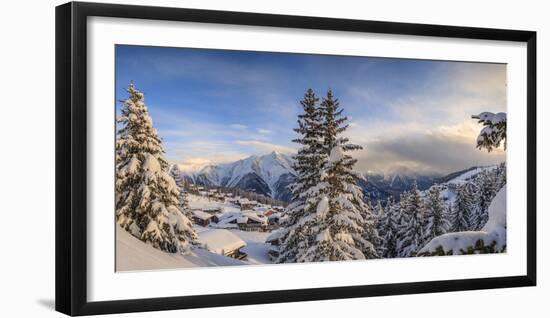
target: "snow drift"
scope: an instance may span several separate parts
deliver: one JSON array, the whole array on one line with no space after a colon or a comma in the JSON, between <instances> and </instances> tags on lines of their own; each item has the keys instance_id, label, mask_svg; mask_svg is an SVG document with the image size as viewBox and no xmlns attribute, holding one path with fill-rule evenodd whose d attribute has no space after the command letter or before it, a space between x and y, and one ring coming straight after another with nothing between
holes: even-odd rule
<instances>
[{"instance_id":1,"label":"snow drift","mask_svg":"<svg viewBox=\"0 0 550 318\"><path fill-rule=\"evenodd\" d=\"M226 257L198 248L192 249L190 255L184 255L176 253L167 253L153 247L139 240L118 226L116 226L116 271L128 271L151 270L202 267L236 265L246 265L246 263L235 259Z\"/></svg>"}]
</instances>

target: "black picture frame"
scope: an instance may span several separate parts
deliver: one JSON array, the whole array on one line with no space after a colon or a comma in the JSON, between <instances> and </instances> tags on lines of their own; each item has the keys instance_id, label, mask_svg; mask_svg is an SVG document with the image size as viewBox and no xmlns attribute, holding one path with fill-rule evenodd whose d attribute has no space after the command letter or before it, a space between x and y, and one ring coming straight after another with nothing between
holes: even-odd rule
<instances>
[{"instance_id":1,"label":"black picture frame","mask_svg":"<svg viewBox=\"0 0 550 318\"><path fill-rule=\"evenodd\" d=\"M72 2L56 7L56 183L56 289L55 304L56 310L69 315L84 315L241 305L407 294L528 286L536 286L536 32L511 30L357 20L219 11L160 7L119 5L112 4ZM91 302L87 301L87 220L86 216L87 198L87 90L87 18L92 16L243 25L378 33L387 34L526 42L527 48L527 188L527 275L521 276L403 283L342 287L253 292L224 294Z\"/></svg>"}]
</instances>

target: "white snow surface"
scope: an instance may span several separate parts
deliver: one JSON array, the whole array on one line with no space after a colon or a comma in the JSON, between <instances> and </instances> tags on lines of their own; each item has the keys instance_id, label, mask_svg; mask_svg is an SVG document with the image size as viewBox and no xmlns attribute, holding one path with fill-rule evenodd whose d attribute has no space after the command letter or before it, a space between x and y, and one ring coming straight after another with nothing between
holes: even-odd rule
<instances>
[{"instance_id":1,"label":"white snow surface","mask_svg":"<svg viewBox=\"0 0 550 318\"><path fill-rule=\"evenodd\" d=\"M194 216L203 220L207 220L214 216L201 210L193 210L192 213Z\"/></svg>"},{"instance_id":2,"label":"white snow surface","mask_svg":"<svg viewBox=\"0 0 550 318\"><path fill-rule=\"evenodd\" d=\"M233 234L237 236L241 239L246 242L246 246L240 250L244 252L248 255L244 261L249 264L270 264L272 263L269 257L268 252L271 246L270 244L265 243L266 239L272 234L269 232L247 231L235 230L230 230Z\"/></svg>"},{"instance_id":3,"label":"white snow surface","mask_svg":"<svg viewBox=\"0 0 550 318\"><path fill-rule=\"evenodd\" d=\"M501 230L502 228L506 229L506 186L504 186L496 195L492 201L488 209L488 221L482 229L483 231L487 231L489 232Z\"/></svg>"},{"instance_id":4,"label":"white snow surface","mask_svg":"<svg viewBox=\"0 0 550 318\"><path fill-rule=\"evenodd\" d=\"M461 249L466 250L468 246L474 246L477 241L481 239L485 242L485 245L491 245L493 241L496 242L496 249L501 250L506 244L506 187L503 187L497 194L489 206L489 220L481 231L469 231L449 233L433 238L430 242L419 251L419 253L434 252L437 248L441 246L445 252L452 250L454 254L460 254Z\"/></svg>"},{"instance_id":5,"label":"white snow surface","mask_svg":"<svg viewBox=\"0 0 550 318\"><path fill-rule=\"evenodd\" d=\"M490 122L493 124L497 124L506 121L507 117L506 113L502 112L497 113L487 112L483 112L475 116L474 117L474 118L478 118L485 121Z\"/></svg>"},{"instance_id":6,"label":"white snow surface","mask_svg":"<svg viewBox=\"0 0 550 318\"><path fill-rule=\"evenodd\" d=\"M199 242L205 245L208 250L215 253L223 255L228 252L230 252L243 247L247 244L241 239L230 231L223 229L211 229L199 233Z\"/></svg>"},{"instance_id":7,"label":"white snow surface","mask_svg":"<svg viewBox=\"0 0 550 318\"><path fill-rule=\"evenodd\" d=\"M336 163L343 159L345 155L344 154L342 147L338 145L332 148L330 153L329 160L330 163Z\"/></svg>"},{"instance_id":8,"label":"white snow surface","mask_svg":"<svg viewBox=\"0 0 550 318\"><path fill-rule=\"evenodd\" d=\"M245 215L241 215L237 217L237 223L240 224L244 224L248 222L248 217Z\"/></svg>"},{"instance_id":9,"label":"white snow surface","mask_svg":"<svg viewBox=\"0 0 550 318\"><path fill-rule=\"evenodd\" d=\"M241 212L239 208L227 201L223 203L210 201L210 199L190 194L188 200L196 206L211 206L213 203L223 211L218 215L220 222L216 224L210 224L207 228L194 225L199 237L199 242L206 232L225 231L235 236L245 243L245 246L240 249L248 255L244 261L247 264L271 264L268 252L271 245L265 242L268 237L272 235L272 232L246 231L239 230L237 224L229 223L244 215L248 218L264 223L268 222L266 217L258 215L257 212L250 210ZM217 235L215 234L206 234L209 235Z\"/></svg>"},{"instance_id":10,"label":"white snow surface","mask_svg":"<svg viewBox=\"0 0 550 318\"><path fill-rule=\"evenodd\" d=\"M458 184L456 185L462 184L468 182L468 179L475 176L480 173L484 171L490 172L498 167L498 165L490 165L488 166L478 167L474 169L468 171L454 178L447 182L447 184Z\"/></svg>"},{"instance_id":11,"label":"white snow surface","mask_svg":"<svg viewBox=\"0 0 550 318\"><path fill-rule=\"evenodd\" d=\"M324 241L331 242L332 240L331 236L330 235L329 229L326 229L324 230L318 234L317 233L316 239L318 242L322 242Z\"/></svg>"},{"instance_id":12,"label":"white snow surface","mask_svg":"<svg viewBox=\"0 0 550 318\"><path fill-rule=\"evenodd\" d=\"M210 200L208 198L196 195L190 194L187 195L187 196L189 208L193 210L202 210L207 209L220 208L224 205L223 203Z\"/></svg>"},{"instance_id":13,"label":"white snow surface","mask_svg":"<svg viewBox=\"0 0 550 318\"><path fill-rule=\"evenodd\" d=\"M266 237L265 241L274 241L280 239L284 231L281 229L279 229L272 232Z\"/></svg>"},{"instance_id":14,"label":"white snow surface","mask_svg":"<svg viewBox=\"0 0 550 318\"><path fill-rule=\"evenodd\" d=\"M243 211L241 214L241 216L248 218L247 219L244 223L249 219L262 224L267 225L268 221L267 217L266 217L262 215L258 215L256 212L252 211Z\"/></svg>"},{"instance_id":15,"label":"white snow surface","mask_svg":"<svg viewBox=\"0 0 550 318\"><path fill-rule=\"evenodd\" d=\"M156 157L151 154L148 153L144 155L146 156L143 166L144 171L149 171L153 173L158 173L162 171L162 170L161 166Z\"/></svg>"},{"instance_id":16,"label":"white snow surface","mask_svg":"<svg viewBox=\"0 0 550 318\"><path fill-rule=\"evenodd\" d=\"M321 200L319 202L316 209L316 213L318 217L322 218L328 213L329 209L329 205L328 198L325 196L323 196Z\"/></svg>"},{"instance_id":17,"label":"white snow surface","mask_svg":"<svg viewBox=\"0 0 550 318\"><path fill-rule=\"evenodd\" d=\"M153 247L139 240L118 226L116 226L116 271L128 271L151 270L204 267L219 266L242 265L246 265L246 263L235 259L219 255L200 248L193 249L189 255L167 253Z\"/></svg>"},{"instance_id":18,"label":"white snow surface","mask_svg":"<svg viewBox=\"0 0 550 318\"><path fill-rule=\"evenodd\" d=\"M140 164L139 160L137 159L135 155L134 154L130 160L129 160L127 164L120 168L120 173L124 175L135 175L138 171Z\"/></svg>"}]
</instances>

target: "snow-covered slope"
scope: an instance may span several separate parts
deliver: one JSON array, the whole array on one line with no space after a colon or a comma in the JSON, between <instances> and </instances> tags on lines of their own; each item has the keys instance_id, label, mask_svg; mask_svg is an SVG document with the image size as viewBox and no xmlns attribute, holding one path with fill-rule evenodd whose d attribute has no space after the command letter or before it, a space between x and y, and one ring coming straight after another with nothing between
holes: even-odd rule
<instances>
[{"instance_id":1,"label":"snow-covered slope","mask_svg":"<svg viewBox=\"0 0 550 318\"><path fill-rule=\"evenodd\" d=\"M459 186L465 184L473 179L479 174L484 171L488 172L493 170L497 168L497 165L491 165L489 166L475 167L465 170L459 174L458 173L454 173L452 178L447 178L447 181L438 185L441 189L441 196L448 204L452 204L455 200L456 195L456 191Z\"/></svg>"},{"instance_id":2,"label":"snow-covered slope","mask_svg":"<svg viewBox=\"0 0 550 318\"><path fill-rule=\"evenodd\" d=\"M469 181L483 171L490 171L496 168L498 165L489 165L491 166L473 167L463 170L451 173L443 177L434 175L421 175L404 168L398 169L390 173L383 174L370 172L363 175L363 178L359 180L359 186L363 189L366 196L372 200L385 200L391 195L395 200L399 200L399 195L405 191L411 190L415 181L417 186L423 193L427 193L432 186L436 185L441 188L443 198L454 201L454 190L457 186Z\"/></svg>"},{"instance_id":3,"label":"snow-covered slope","mask_svg":"<svg viewBox=\"0 0 550 318\"><path fill-rule=\"evenodd\" d=\"M290 156L274 151L272 153L260 156L252 156L235 162L216 165L212 165L196 166L191 169L182 169L184 177L193 183L202 185L232 187L238 188L262 194L278 199L284 199L288 194L286 187L294 180L295 172L292 166L292 160Z\"/></svg>"},{"instance_id":4,"label":"snow-covered slope","mask_svg":"<svg viewBox=\"0 0 550 318\"><path fill-rule=\"evenodd\" d=\"M438 249L448 255L465 254L469 248L475 247L477 243L481 241L485 247L493 246L491 251L498 252L505 251L506 245L506 187L503 187L497 194L489 206L489 219L485 226L479 231L472 231L448 233L434 238L424 247L419 252L420 255L425 254L429 255L433 253L437 253Z\"/></svg>"},{"instance_id":5,"label":"snow-covered slope","mask_svg":"<svg viewBox=\"0 0 550 318\"><path fill-rule=\"evenodd\" d=\"M153 247L139 240L124 230L117 226L116 235L116 271L123 271L152 270L183 268L236 265L245 265L248 263L231 258L219 255L200 248L193 249L190 255L173 254L164 252Z\"/></svg>"}]
</instances>

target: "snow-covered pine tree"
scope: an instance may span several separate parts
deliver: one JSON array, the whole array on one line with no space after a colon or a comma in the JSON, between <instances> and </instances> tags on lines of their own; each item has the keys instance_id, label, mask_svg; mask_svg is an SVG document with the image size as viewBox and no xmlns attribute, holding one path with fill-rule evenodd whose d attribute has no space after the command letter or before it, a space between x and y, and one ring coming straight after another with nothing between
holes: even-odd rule
<instances>
[{"instance_id":1,"label":"snow-covered pine tree","mask_svg":"<svg viewBox=\"0 0 550 318\"><path fill-rule=\"evenodd\" d=\"M403 191L399 196L399 201L394 203L395 208L397 211L397 221L398 227L396 235L397 246L398 256L401 252L399 243L405 235L405 230L407 227L406 221L407 223L405 212L404 214L405 203L408 199L409 193L408 191Z\"/></svg>"},{"instance_id":2,"label":"snow-covered pine tree","mask_svg":"<svg viewBox=\"0 0 550 318\"><path fill-rule=\"evenodd\" d=\"M397 237L399 229L399 210L398 205L393 202L393 197L389 197L387 201L386 205L384 209L384 213L379 219L378 224L378 228L379 234L381 238L382 244L382 258L392 258L397 257L398 253L397 244Z\"/></svg>"},{"instance_id":3,"label":"snow-covered pine tree","mask_svg":"<svg viewBox=\"0 0 550 318\"><path fill-rule=\"evenodd\" d=\"M383 238L380 232L381 221L384 216L386 212L384 206L383 208L382 203L379 199L374 209L371 202L363 197L362 199L365 203L366 211L373 211L370 215L363 213L361 214L367 219L372 219L373 227L376 231L376 237L370 238L366 237L374 246L378 257L382 257L385 248L384 245Z\"/></svg>"},{"instance_id":4,"label":"snow-covered pine tree","mask_svg":"<svg viewBox=\"0 0 550 318\"><path fill-rule=\"evenodd\" d=\"M386 211L382 204L381 200L378 200L374 209L373 210L373 217L375 221L375 226L380 236L382 237L381 229L382 225L381 221L386 213Z\"/></svg>"},{"instance_id":5,"label":"snow-covered pine tree","mask_svg":"<svg viewBox=\"0 0 550 318\"><path fill-rule=\"evenodd\" d=\"M170 174L174 180L178 188L179 194L179 205L180 209L188 219L192 220L191 212L188 208L188 202L186 192L186 185L185 181L182 176L182 173L177 164L173 164L170 169Z\"/></svg>"},{"instance_id":6,"label":"snow-covered pine tree","mask_svg":"<svg viewBox=\"0 0 550 318\"><path fill-rule=\"evenodd\" d=\"M300 103L302 107L302 112L298 117L298 127L293 130L299 134L299 138L292 140L302 146L294 157L294 169L296 173L296 182L291 186L292 192L292 200L285 212L284 228L281 235L279 256L276 260L277 263L305 262L304 254L316 239L316 217L317 207L321 199L321 191L324 184L321 180L321 175L328 156L323 148L323 141L321 133L322 118L317 105L319 100L312 89L308 89Z\"/></svg>"},{"instance_id":7,"label":"snow-covered pine tree","mask_svg":"<svg viewBox=\"0 0 550 318\"><path fill-rule=\"evenodd\" d=\"M471 216L475 207L474 188L475 186L471 183L466 183L459 186L457 190L456 198L452 209L452 213L450 218L451 226L450 232L455 232L468 231L472 229L471 220Z\"/></svg>"},{"instance_id":8,"label":"snow-covered pine tree","mask_svg":"<svg viewBox=\"0 0 550 318\"><path fill-rule=\"evenodd\" d=\"M449 202L446 206L446 210L445 211L447 219L449 222L448 232L452 232L453 230L453 212L454 214L453 207L454 203L453 202ZM425 243L427 243L426 241Z\"/></svg>"},{"instance_id":9,"label":"snow-covered pine tree","mask_svg":"<svg viewBox=\"0 0 550 318\"><path fill-rule=\"evenodd\" d=\"M496 192L497 192L503 187L506 185L506 162L501 162L497 167L495 170L496 186L495 184Z\"/></svg>"},{"instance_id":10,"label":"snow-covered pine tree","mask_svg":"<svg viewBox=\"0 0 550 318\"><path fill-rule=\"evenodd\" d=\"M448 216L446 212L446 207L441 197L439 186L432 186L430 189L424 204L424 218L425 222L424 227L424 242L428 242L435 237L447 233L451 225L448 219Z\"/></svg>"},{"instance_id":11,"label":"snow-covered pine tree","mask_svg":"<svg viewBox=\"0 0 550 318\"><path fill-rule=\"evenodd\" d=\"M475 199L475 201L477 208L471 211L476 212L471 215L471 220L470 224L473 230L479 230L484 226L488 219L488 208L493 199L496 194L497 190L497 182L496 175L495 171L483 171L475 178L475 187L477 190L477 196Z\"/></svg>"},{"instance_id":12,"label":"snow-covered pine tree","mask_svg":"<svg viewBox=\"0 0 550 318\"><path fill-rule=\"evenodd\" d=\"M402 218L401 228L399 238L398 246L399 254L398 256L403 257L415 256L416 252L423 247L424 239L423 227L424 223L423 214L423 208L422 199L415 180L411 190L403 196L403 200L400 203Z\"/></svg>"},{"instance_id":13,"label":"snow-covered pine tree","mask_svg":"<svg viewBox=\"0 0 550 318\"><path fill-rule=\"evenodd\" d=\"M346 123L348 117L342 116L343 109L341 109L338 101L329 89L319 108L323 121L321 128L325 151L328 156L328 160L321 178L324 183L321 193L323 197L317 208L317 223L314 229L317 234L316 239L307 249L304 259L309 261L340 260L352 260L379 257L377 249L380 241L374 222L374 217L372 212L364 201L362 190L357 185L360 176L352 170L357 160L351 157L347 152L361 149L359 145L351 144L347 138L340 136L349 127Z\"/></svg>"},{"instance_id":14,"label":"snow-covered pine tree","mask_svg":"<svg viewBox=\"0 0 550 318\"><path fill-rule=\"evenodd\" d=\"M134 236L155 247L168 252L187 252L189 248L189 243L196 239L196 234L190 221L179 209L179 192L174 180L168 173L168 164L164 157L164 151L161 139L158 135L144 101L144 94L136 89L134 85L130 84L127 90L130 97L123 101L121 115L117 120L123 127L117 132L116 149L116 218L119 225Z\"/></svg>"}]
</instances>

